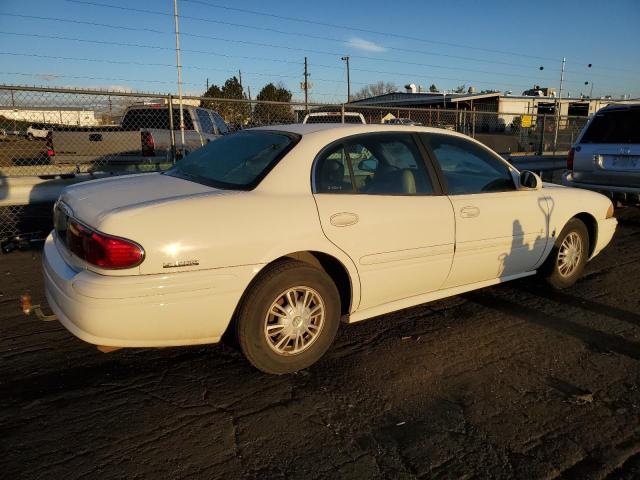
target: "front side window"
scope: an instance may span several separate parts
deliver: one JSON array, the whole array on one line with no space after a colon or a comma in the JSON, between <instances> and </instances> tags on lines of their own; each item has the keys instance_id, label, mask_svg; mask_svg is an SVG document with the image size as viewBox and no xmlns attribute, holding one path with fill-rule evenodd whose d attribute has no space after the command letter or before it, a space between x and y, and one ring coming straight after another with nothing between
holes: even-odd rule
<instances>
[{"instance_id":1,"label":"front side window","mask_svg":"<svg viewBox=\"0 0 640 480\"><path fill-rule=\"evenodd\" d=\"M498 192L515 190L515 183L507 165L482 147L465 139L451 135L422 134L423 140L429 145L436 158L447 184L449 194L453 195Z\"/></svg>"},{"instance_id":2,"label":"front side window","mask_svg":"<svg viewBox=\"0 0 640 480\"><path fill-rule=\"evenodd\" d=\"M219 114L215 112L211 112L211 114L220 134L225 135L229 133L229 129L223 119Z\"/></svg>"},{"instance_id":3,"label":"front side window","mask_svg":"<svg viewBox=\"0 0 640 480\"><path fill-rule=\"evenodd\" d=\"M175 164L175 166L165 172L165 174L193 181L218 188L248 190L254 188L285 154L297 143L298 137L284 132L260 131L245 131L221 137L196 150Z\"/></svg>"},{"instance_id":4,"label":"front side window","mask_svg":"<svg viewBox=\"0 0 640 480\"><path fill-rule=\"evenodd\" d=\"M316 193L349 193L395 195L433 194L433 188L424 163L411 134L373 134L359 136L347 139L343 142L334 144L319 157L315 167Z\"/></svg>"}]
</instances>

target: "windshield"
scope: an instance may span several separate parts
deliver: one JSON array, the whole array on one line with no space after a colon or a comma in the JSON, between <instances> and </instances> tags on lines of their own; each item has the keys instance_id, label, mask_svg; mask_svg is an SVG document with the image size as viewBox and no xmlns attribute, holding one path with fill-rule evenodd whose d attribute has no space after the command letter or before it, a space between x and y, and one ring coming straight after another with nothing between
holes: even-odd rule
<instances>
[{"instance_id":1,"label":"windshield","mask_svg":"<svg viewBox=\"0 0 640 480\"><path fill-rule=\"evenodd\" d=\"M249 190L255 187L282 157L296 144L299 137L289 133L268 131L243 131L216 139L177 162L175 166L168 170L166 174L205 184L217 188Z\"/></svg>"}]
</instances>

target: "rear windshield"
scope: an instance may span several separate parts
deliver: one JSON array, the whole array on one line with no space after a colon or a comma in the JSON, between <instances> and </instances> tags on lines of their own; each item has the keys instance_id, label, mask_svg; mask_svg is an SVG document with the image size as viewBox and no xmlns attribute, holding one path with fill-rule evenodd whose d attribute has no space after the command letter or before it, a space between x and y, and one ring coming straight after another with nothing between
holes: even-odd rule
<instances>
[{"instance_id":1,"label":"rear windshield","mask_svg":"<svg viewBox=\"0 0 640 480\"><path fill-rule=\"evenodd\" d=\"M170 130L168 108L138 108L127 111L121 125L124 130L133 131L144 129L159 129ZM173 122L174 130L180 130L180 115L179 108L173 108ZM186 130L193 130L193 124L188 110L183 109L184 121Z\"/></svg>"},{"instance_id":2,"label":"rear windshield","mask_svg":"<svg viewBox=\"0 0 640 480\"><path fill-rule=\"evenodd\" d=\"M631 144L640 144L640 108L632 108L634 109L614 110L597 113L590 124L580 143Z\"/></svg>"},{"instance_id":3,"label":"rear windshield","mask_svg":"<svg viewBox=\"0 0 640 480\"><path fill-rule=\"evenodd\" d=\"M243 131L219 138L200 148L178 162L166 174L197 182L217 188L249 190L255 187L275 165L297 142L300 137L284 132L260 131Z\"/></svg>"},{"instance_id":4,"label":"rear windshield","mask_svg":"<svg viewBox=\"0 0 640 480\"><path fill-rule=\"evenodd\" d=\"M306 122L307 124L328 123L342 123L342 119L341 115L329 116L331 115L324 115L320 116L309 116ZM344 123L353 124L362 124L363 122L359 116L349 115L345 115L344 119Z\"/></svg>"}]
</instances>

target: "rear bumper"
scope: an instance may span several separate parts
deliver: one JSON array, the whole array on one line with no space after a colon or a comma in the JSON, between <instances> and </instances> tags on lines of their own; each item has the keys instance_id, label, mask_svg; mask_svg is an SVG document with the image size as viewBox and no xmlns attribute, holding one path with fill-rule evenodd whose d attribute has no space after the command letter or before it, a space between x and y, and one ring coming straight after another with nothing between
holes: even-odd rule
<instances>
[{"instance_id":1,"label":"rear bumper","mask_svg":"<svg viewBox=\"0 0 640 480\"><path fill-rule=\"evenodd\" d=\"M607 193L611 197L616 197L622 201L628 201L633 203L637 203L640 195L640 187L622 186L618 186L602 184L597 184L578 182L573 179L573 175L571 171L565 171L562 177L562 184L566 186L586 189L599 192L600 193Z\"/></svg>"},{"instance_id":2,"label":"rear bumper","mask_svg":"<svg viewBox=\"0 0 640 480\"><path fill-rule=\"evenodd\" d=\"M118 347L156 347L201 344L218 342L229 324L238 301L257 268L252 266L174 273L163 275L106 276L87 271L76 271L66 263L56 247L54 238L50 235L45 242L43 261L45 293L49 305L60 321L72 334L91 344Z\"/></svg>"}]
</instances>

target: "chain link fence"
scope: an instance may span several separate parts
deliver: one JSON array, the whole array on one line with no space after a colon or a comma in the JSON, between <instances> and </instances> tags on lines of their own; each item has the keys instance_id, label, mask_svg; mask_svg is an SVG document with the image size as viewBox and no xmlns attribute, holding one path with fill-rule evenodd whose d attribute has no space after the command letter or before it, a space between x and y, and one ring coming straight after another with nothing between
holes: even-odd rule
<instances>
[{"instance_id":1,"label":"chain link fence","mask_svg":"<svg viewBox=\"0 0 640 480\"><path fill-rule=\"evenodd\" d=\"M222 135L253 126L294 123L355 123L430 126L460 132L473 137L502 154L566 151L586 123L587 117L557 117L553 115L521 115L465 109L425 108L353 104L289 103L222 99L185 96L181 104L172 94L23 87L0 85L0 201L2 196L2 181L14 177L66 178L78 175L95 176L160 171L167 168L184 156ZM42 215L49 219L49 209L44 212L32 206L0 206L0 242L25 232L40 231L33 220Z\"/></svg>"}]
</instances>

